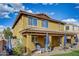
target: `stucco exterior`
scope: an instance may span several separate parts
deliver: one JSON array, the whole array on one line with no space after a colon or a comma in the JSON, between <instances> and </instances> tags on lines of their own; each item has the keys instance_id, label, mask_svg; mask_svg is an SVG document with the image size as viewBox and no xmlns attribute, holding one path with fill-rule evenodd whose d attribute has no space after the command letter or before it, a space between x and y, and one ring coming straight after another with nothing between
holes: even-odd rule
<instances>
[{"instance_id":1,"label":"stucco exterior","mask_svg":"<svg viewBox=\"0 0 79 59\"><path fill-rule=\"evenodd\" d=\"M45 36L47 32L49 35L49 39L51 47L60 46L58 39L60 39L62 45L64 45L64 34L60 34L63 32L64 32L64 26L65 24L60 22L52 21L48 20L48 28L46 28L42 27L42 20L45 20L43 19L37 18L37 26L28 25L28 21L29 19L27 15L21 15L18 22L16 24L13 28L13 36L15 36L20 39L21 38L22 38L24 45L26 48L27 52L29 52L29 53L36 49L34 42L32 42L32 39L33 35L36 35L38 41L41 47L41 48L45 48L45 42L44 44L45 40ZM31 27L35 27L33 28L38 30L33 31L35 30L29 30L29 28L30 28L34 29ZM27 31L23 33L25 34L21 33L20 32L24 30L25 28ZM67 36L72 36L72 37L75 35L69 35ZM51 33L51 31L54 32L56 33ZM31 15L31 17L32 17L32 16ZM40 32L40 30L41 30L41 31ZM44 33L43 34L43 32L44 32ZM50 33L49 34L49 32L50 32ZM59 32L61 33L58 33ZM57 33L59 34L56 34ZM58 42L57 43L57 41L58 41Z\"/></svg>"}]
</instances>

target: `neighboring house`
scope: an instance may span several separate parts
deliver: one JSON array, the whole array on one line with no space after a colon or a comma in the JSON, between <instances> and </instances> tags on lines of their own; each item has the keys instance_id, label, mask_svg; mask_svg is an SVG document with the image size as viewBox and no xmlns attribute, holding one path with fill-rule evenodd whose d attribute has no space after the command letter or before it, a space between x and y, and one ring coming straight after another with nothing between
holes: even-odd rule
<instances>
[{"instance_id":1,"label":"neighboring house","mask_svg":"<svg viewBox=\"0 0 79 59\"><path fill-rule=\"evenodd\" d=\"M0 53L1 53L5 50L5 46L6 42L5 40L0 40Z\"/></svg>"},{"instance_id":2,"label":"neighboring house","mask_svg":"<svg viewBox=\"0 0 79 59\"><path fill-rule=\"evenodd\" d=\"M0 52L1 54L4 50L6 43L6 39L5 41L4 36L1 32L0 35Z\"/></svg>"},{"instance_id":3,"label":"neighboring house","mask_svg":"<svg viewBox=\"0 0 79 59\"><path fill-rule=\"evenodd\" d=\"M75 24L67 23L65 25L65 29L64 27L65 31L70 32L77 32L75 33L79 32L79 26Z\"/></svg>"},{"instance_id":4,"label":"neighboring house","mask_svg":"<svg viewBox=\"0 0 79 59\"><path fill-rule=\"evenodd\" d=\"M64 45L64 34L67 34L65 35L71 37L71 42L74 43L74 37L75 33L71 32L64 32L64 27L65 23L57 20L52 19L48 16L45 14L34 14L23 11L20 11L18 16L17 16L16 20L13 25L12 30L13 28L13 36L15 36L15 37L23 40L24 46L25 48L26 46L26 51L29 52L31 52L37 49L38 49L37 43L38 44L39 44L41 48L47 48L49 45L50 43L50 47L53 48L59 46L60 46L60 43L63 47Z\"/></svg>"},{"instance_id":5,"label":"neighboring house","mask_svg":"<svg viewBox=\"0 0 79 59\"><path fill-rule=\"evenodd\" d=\"M77 35L79 39L79 25L74 24L70 23L66 23L64 29L66 32L73 32L77 34Z\"/></svg>"}]
</instances>

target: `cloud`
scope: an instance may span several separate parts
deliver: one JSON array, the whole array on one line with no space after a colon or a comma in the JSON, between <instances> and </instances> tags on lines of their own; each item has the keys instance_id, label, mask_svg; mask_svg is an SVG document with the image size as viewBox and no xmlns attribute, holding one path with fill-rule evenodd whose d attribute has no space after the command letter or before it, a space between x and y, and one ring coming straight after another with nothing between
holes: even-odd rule
<instances>
[{"instance_id":1,"label":"cloud","mask_svg":"<svg viewBox=\"0 0 79 59\"><path fill-rule=\"evenodd\" d=\"M10 16L9 15L5 15L4 18L10 18Z\"/></svg>"},{"instance_id":2,"label":"cloud","mask_svg":"<svg viewBox=\"0 0 79 59\"><path fill-rule=\"evenodd\" d=\"M0 18L10 18L9 13L10 12L0 12Z\"/></svg>"},{"instance_id":3,"label":"cloud","mask_svg":"<svg viewBox=\"0 0 79 59\"><path fill-rule=\"evenodd\" d=\"M53 15L56 13L52 12L48 14Z\"/></svg>"},{"instance_id":4,"label":"cloud","mask_svg":"<svg viewBox=\"0 0 79 59\"><path fill-rule=\"evenodd\" d=\"M26 9L29 9L27 6Z\"/></svg>"},{"instance_id":5,"label":"cloud","mask_svg":"<svg viewBox=\"0 0 79 59\"><path fill-rule=\"evenodd\" d=\"M72 18L68 19L61 20L65 22L73 23L77 22L77 20Z\"/></svg>"},{"instance_id":6,"label":"cloud","mask_svg":"<svg viewBox=\"0 0 79 59\"><path fill-rule=\"evenodd\" d=\"M15 15L18 15L18 13L15 13Z\"/></svg>"},{"instance_id":7,"label":"cloud","mask_svg":"<svg viewBox=\"0 0 79 59\"><path fill-rule=\"evenodd\" d=\"M77 5L73 8L79 8L79 3L74 3Z\"/></svg>"},{"instance_id":8,"label":"cloud","mask_svg":"<svg viewBox=\"0 0 79 59\"><path fill-rule=\"evenodd\" d=\"M0 26L0 32L2 32L5 28L5 26L1 25Z\"/></svg>"},{"instance_id":9,"label":"cloud","mask_svg":"<svg viewBox=\"0 0 79 59\"><path fill-rule=\"evenodd\" d=\"M34 13L43 13L49 15L54 15L56 13L54 12L41 12L38 11Z\"/></svg>"},{"instance_id":10,"label":"cloud","mask_svg":"<svg viewBox=\"0 0 79 59\"><path fill-rule=\"evenodd\" d=\"M26 7L22 4L16 3L7 4L3 3L5 4L0 4L0 18L10 18L9 14L11 13L15 13L21 11L19 10L24 10L25 8Z\"/></svg>"},{"instance_id":11,"label":"cloud","mask_svg":"<svg viewBox=\"0 0 79 59\"><path fill-rule=\"evenodd\" d=\"M12 12L14 10L11 6L10 8L8 4L0 4L0 12Z\"/></svg>"},{"instance_id":12,"label":"cloud","mask_svg":"<svg viewBox=\"0 0 79 59\"><path fill-rule=\"evenodd\" d=\"M7 4L0 4L0 18L7 18L5 17L9 15L9 12L10 14L13 10L13 8L8 6Z\"/></svg>"},{"instance_id":13,"label":"cloud","mask_svg":"<svg viewBox=\"0 0 79 59\"><path fill-rule=\"evenodd\" d=\"M77 24L78 26L79 22L76 20L78 19L70 18L69 19L65 19L61 21L68 23Z\"/></svg>"},{"instance_id":14,"label":"cloud","mask_svg":"<svg viewBox=\"0 0 79 59\"><path fill-rule=\"evenodd\" d=\"M2 31L8 27L12 30L11 31L13 30L11 28L13 27L9 26L0 25L0 32L4 32Z\"/></svg>"},{"instance_id":15,"label":"cloud","mask_svg":"<svg viewBox=\"0 0 79 59\"><path fill-rule=\"evenodd\" d=\"M42 12L45 13L47 15L52 18L53 16L54 14L55 16L55 12Z\"/></svg>"},{"instance_id":16,"label":"cloud","mask_svg":"<svg viewBox=\"0 0 79 59\"><path fill-rule=\"evenodd\" d=\"M19 12L20 10L24 10L25 8L26 7L22 5L24 4L14 3L10 3L12 4L8 4L14 9L14 12Z\"/></svg>"},{"instance_id":17,"label":"cloud","mask_svg":"<svg viewBox=\"0 0 79 59\"><path fill-rule=\"evenodd\" d=\"M42 5L54 5L55 6L60 4L57 3L42 3Z\"/></svg>"},{"instance_id":18,"label":"cloud","mask_svg":"<svg viewBox=\"0 0 79 59\"><path fill-rule=\"evenodd\" d=\"M42 5L53 5L55 3L42 3Z\"/></svg>"},{"instance_id":19,"label":"cloud","mask_svg":"<svg viewBox=\"0 0 79 59\"><path fill-rule=\"evenodd\" d=\"M29 9L30 10L26 10L27 12L32 13L33 13L33 11Z\"/></svg>"},{"instance_id":20,"label":"cloud","mask_svg":"<svg viewBox=\"0 0 79 59\"><path fill-rule=\"evenodd\" d=\"M79 8L79 5L75 7L75 8Z\"/></svg>"}]
</instances>

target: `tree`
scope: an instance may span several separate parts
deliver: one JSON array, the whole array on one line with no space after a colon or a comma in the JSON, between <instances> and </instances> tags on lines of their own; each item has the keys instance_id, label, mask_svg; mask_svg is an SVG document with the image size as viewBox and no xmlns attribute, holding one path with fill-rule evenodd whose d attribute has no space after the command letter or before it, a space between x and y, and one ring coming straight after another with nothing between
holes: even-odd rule
<instances>
[{"instance_id":1,"label":"tree","mask_svg":"<svg viewBox=\"0 0 79 59\"><path fill-rule=\"evenodd\" d=\"M11 30L8 26L6 29L5 28L3 32L5 39L9 39L9 37L12 38L12 34L13 35Z\"/></svg>"}]
</instances>

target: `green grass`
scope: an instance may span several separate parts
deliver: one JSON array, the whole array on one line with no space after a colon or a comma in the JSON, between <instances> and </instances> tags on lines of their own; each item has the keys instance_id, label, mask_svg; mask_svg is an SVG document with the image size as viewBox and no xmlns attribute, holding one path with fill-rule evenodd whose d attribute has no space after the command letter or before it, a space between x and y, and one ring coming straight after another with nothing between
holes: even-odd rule
<instances>
[{"instance_id":1,"label":"green grass","mask_svg":"<svg viewBox=\"0 0 79 59\"><path fill-rule=\"evenodd\" d=\"M77 51L73 51L69 53L59 54L53 55L56 56L79 56L79 50L75 50Z\"/></svg>"}]
</instances>

